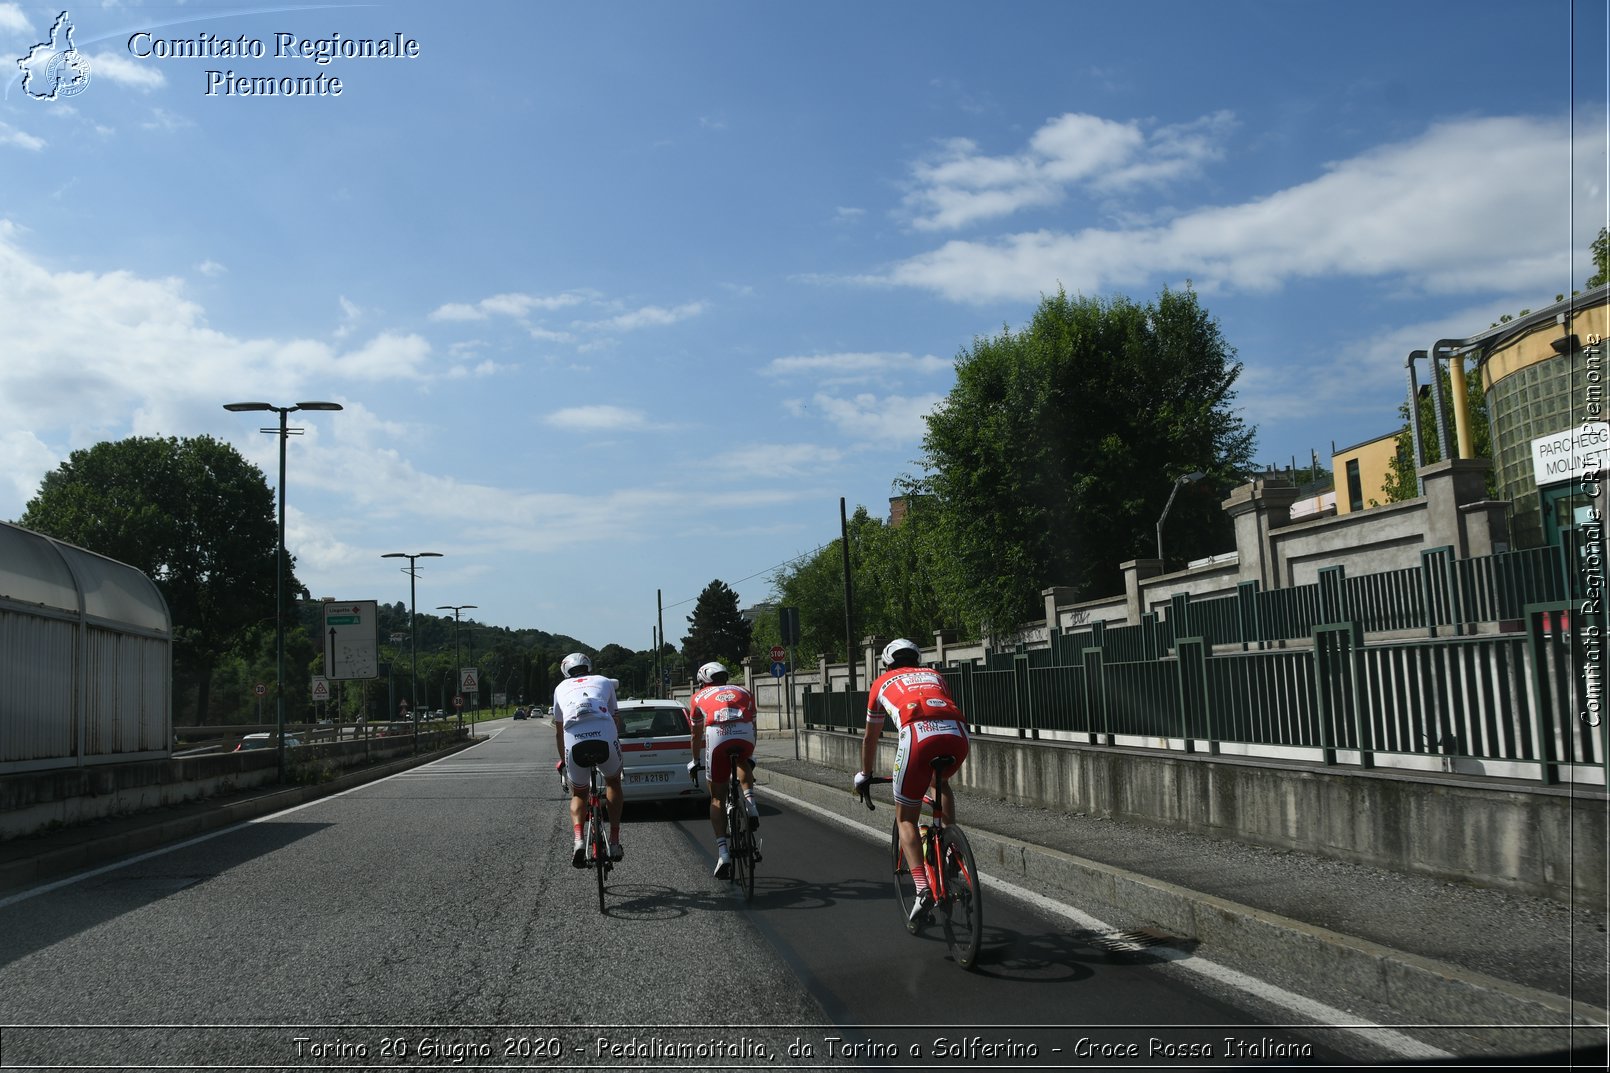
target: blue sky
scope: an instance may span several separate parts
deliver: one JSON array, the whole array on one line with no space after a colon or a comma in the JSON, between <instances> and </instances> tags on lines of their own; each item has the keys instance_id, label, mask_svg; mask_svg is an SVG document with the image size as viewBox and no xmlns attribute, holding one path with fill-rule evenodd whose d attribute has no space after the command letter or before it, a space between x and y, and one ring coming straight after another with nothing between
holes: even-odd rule
<instances>
[{"instance_id":1,"label":"blue sky","mask_svg":"<svg viewBox=\"0 0 1610 1073\"><path fill-rule=\"evenodd\" d=\"M12 519L71 450L131 435L214 435L235 444L276 480L276 440L223 402L337 400L344 412L307 415L289 445L288 542L314 595L406 602L409 584L383 552L443 552L421 566L418 605L475 604L477 620L649 648L659 589L675 641L700 589L721 577L748 603L767 598L774 568L836 536L839 496L885 514L893 478L916 468L925 413L951 388L954 356L977 336L1024 324L1043 292L1147 297L1190 280L1245 364L1237 404L1259 431L1258 460L1280 463L1389 432L1404 391L1403 356L1582 286L1607 204L1605 3L1563 0L1362 2L750 3L676 2L297 5L86 3L68 10L90 81L77 95L42 101L25 92L15 61L48 37L61 6L0 0L0 333L0 517ZM314 60L274 54L278 33L304 38L413 38L418 57ZM340 96L209 95L209 70L259 77L339 77ZM264 58L140 55L202 36L263 42Z\"/></svg>"}]
</instances>

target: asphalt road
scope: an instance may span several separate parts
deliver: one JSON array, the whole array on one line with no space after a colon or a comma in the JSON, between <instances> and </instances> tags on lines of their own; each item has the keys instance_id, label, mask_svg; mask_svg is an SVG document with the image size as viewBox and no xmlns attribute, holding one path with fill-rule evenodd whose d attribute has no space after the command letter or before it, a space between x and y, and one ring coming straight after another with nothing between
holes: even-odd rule
<instances>
[{"instance_id":1,"label":"asphalt road","mask_svg":"<svg viewBox=\"0 0 1610 1073\"><path fill-rule=\"evenodd\" d=\"M965 973L949 960L941 937L906 935L882 871L884 848L835 824L817 809L768 798L762 812L765 853L752 903L711 875L712 834L702 814L650 805L629 808L623 838L627 857L610 877L606 915L597 911L592 874L569 867L569 826L553 771L553 735L546 722L505 723L490 741L433 764L65 884L40 895L0 901L0 1068L36 1065L479 1068L803 1068L839 1064L1044 1068L1356 1061L1401 1056L1400 1041L1331 1027L1291 1028L1291 1009L1136 950L1115 950L1109 938L1067 917L987 889L985 946L978 972Z\"/></svg>"}]
</instances>

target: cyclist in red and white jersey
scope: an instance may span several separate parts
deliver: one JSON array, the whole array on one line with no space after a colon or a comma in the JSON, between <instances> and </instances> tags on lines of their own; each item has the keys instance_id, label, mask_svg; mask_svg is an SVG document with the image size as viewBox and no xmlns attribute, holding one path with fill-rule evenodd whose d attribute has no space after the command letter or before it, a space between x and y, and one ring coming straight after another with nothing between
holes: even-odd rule
<instances>
[{"instance_id":1,"label":"cyclist in red and white jersey","mask_svg":"<svg viewBox=\"0 0 1610 1073\"><path fill-rule=\"evenodd\" d=\"M924 915L933 904L922 862L918 826L923 798L935 781L931 761L940 756L954 756L955 764L949 769L942 805L948 821L956 820L954 796L948 780L964 761L970 748L964 717L939 672L919 666L920 650L914 642L900 637L886 645L881 658L887 670L869 686L865 731L862 746L862 770L855 774L855 791L861 793L876 762L877 744L887 716L897 720L898 740L892 787L901 846L917 889L913 917Z\"/></svg>"},{"instance_id":2,"label":"cyclist in red and white jersey","mask_svg":"<svg viewBox=\"0 0 1610 1073\"><path fill-rule=\"evenodd\" d=\"M622 777L623 760L618 741L624 730L619 713L614 679L591 674L590 658L579 652L564 657L560 668L565 677L554 690L551 715L558 752L572 792L570 811L573 827L573 865L578 868L586 867L583 826L587 813L588 771L572 759L571 748L578 741L595 739L605 741L610 747L608 758L597 767L605 782L609 829L609 854L614 862L623 859L619 828L624 804Z\"/></svg>"},{"instance_id":3,"label":"cyclist in red and white jersey","mask_svg":"<svg viewBox=\"0 0 1610 1073\"><path fill-rule=\"evenodd\" d=\"M729 672L723 664L712 661L701 666L697 673L698 690L690 698L691 747L694 759L688 764L690 775L701 766L705 769L711 799L710 816L716 838L717 858L714 876L725 880L730 874L731 866L726 818L722 798L730 773L729 753L734 745L741 751L739 774L751 831L759 827L759 819L753 783L756 705L753 696L745 687L728 684Z\"/></svg>"}]
</instances>

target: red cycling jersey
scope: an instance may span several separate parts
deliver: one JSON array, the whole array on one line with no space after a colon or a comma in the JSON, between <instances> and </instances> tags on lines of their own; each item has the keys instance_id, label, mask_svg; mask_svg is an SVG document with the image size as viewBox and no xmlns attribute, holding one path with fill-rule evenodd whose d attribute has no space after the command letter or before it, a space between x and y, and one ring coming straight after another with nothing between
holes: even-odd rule
<instances>
[{"instance_id":1,"label":"red cycling jersey","mask_svg":"<svg viewBox=\"0 0 1610 1073\"><path fill-rule=\"evenodd\" d=\"M729 684L717 685L711 684L695 692L690 700L689 721L696 725L712 725L731 722L755 723L756 707L753 695L743 687Z\"/></svg>"},{"instance_id":2,"label":"red cycling jersey","mask_svg":"<svg viewBox=\"0 0 1610 1073\"><path fill-rule=\"evenodd\" d=\"M891 668L873 682L869 689L867 716L868 720L881 720L887 715L895 716L901 729L919 720L953 720L965 722L964 717L940 674L930 669L915 667Z\"/></svg>"}]
</instances>

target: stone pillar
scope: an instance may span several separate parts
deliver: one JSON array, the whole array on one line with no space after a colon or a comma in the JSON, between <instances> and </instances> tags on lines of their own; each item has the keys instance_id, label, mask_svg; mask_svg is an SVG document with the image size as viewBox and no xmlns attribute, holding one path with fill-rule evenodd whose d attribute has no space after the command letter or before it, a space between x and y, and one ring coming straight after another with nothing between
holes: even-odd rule
<instances>
[{"instance_id":1,"label":"stone pillar","mask_svg":"<svg viewBox=\"0 0 1610 1073\"><path fill-rule=\"evenodd\" d=\"M1449 459L1420 468L1417 473L1423 483L1426 502L1426 547L1452 545L1458 558L1467 558L1476 553L1471 551L1461 510L1467 504L1474 504L1486 499L1486 475L1491 463L1486 459ZM1484 538L1485 545L1491 547L1491 534Z\"/></svg>"},{"instance_id":2,"label":"stone pillar","mask_svg":"<svg viewBox=\"0 0 1610 1073\"><path fill-rule=\"evenodd\" d=\"M1290 508L1298 497L1298 490L1283 477L1268 475L1236 488L1221 506L1231 517L1234 525L1239 563L1239 581L1256 580L1265 591L1287 586L1272 533L1291 524Z\"/></svg>"},{"instance_id":3,"label":"stone pillar","mask_svg":"<svg viewBox=\"0 0 1610 1073\"><path fill-rule=\"evenodd\" d=\"M942 664L945 660L947 647L956 641L956 631L949 629L934 630L934 645L935 651L934 664Z\"/></svg>"},{"instance_id":4,"label":"stone pillar","mask_svg":"<svg viewBox=\"0 0 1610 1073\"><path fill-rule=\"evenodd\" d=\"M862 648L864 657L862 669L863 675L857 679L857 687L863 690L874 680L881 669L879 665L879 657L883 648L892 638L871 635L862 638Z\"/></svg>"},{"instance_id":5,"label":"stone pillar","mask_svg":"<svg viewBox=\"0 0 1610 1073\"><path fill-rule=\"evenodd\" d=\"M1131 625L1139 624L1145 611L1141 582L1159 575L1163 572L1163 561L1158 559L1138 559L1125 562L1120 565L1124 579L1126 599L1126 622Z\"/></svg>"},{"instance_id":6,"label":"stone pillar","mask_svg":"<svg viewBox=\"0 0 1610 1073\"><path fill-rule=\"evenodd\" d=\"M1511 539L1509 529L1510 501L1483 500L1459 506L1461 526L1470 557L1479 557L1511 551Z\"/></svg>"},{"instance_id":7,"label":"stone pillar","mask_svg":"<svg viewBox=\"0 0 1610 1073\"><path fill-rule=\"evenodd\" d=\"M1046 628L1048 640L1060 626L1058 611L1058 606L1062 604L1070 604L1074 602L1075 590L1067 586L1054 586L1041 590L1045 613L1045 628Z\"/></svg>"},{"instance_id":8,"label":"stone pillar","mask_svg":"<svg viewBox=\"0 0 1610 1073\"><path fill-rule=\"evenodd\" d=\"M752 665L753 661L751 657L746 657L741 660L741 665L743 669L743 683L745 688L752 694L754 693L754 669Z\"/></svg>"}]
</instances>

